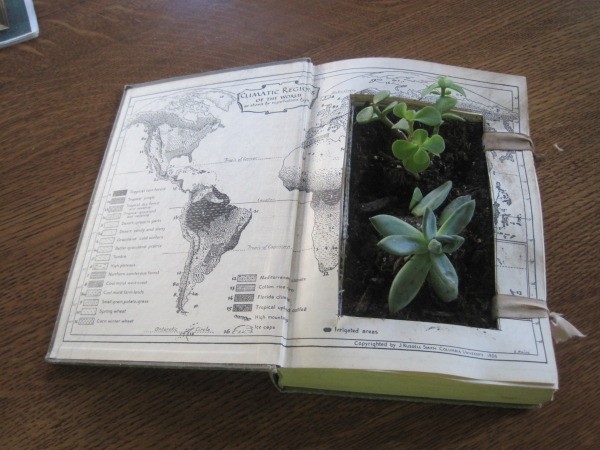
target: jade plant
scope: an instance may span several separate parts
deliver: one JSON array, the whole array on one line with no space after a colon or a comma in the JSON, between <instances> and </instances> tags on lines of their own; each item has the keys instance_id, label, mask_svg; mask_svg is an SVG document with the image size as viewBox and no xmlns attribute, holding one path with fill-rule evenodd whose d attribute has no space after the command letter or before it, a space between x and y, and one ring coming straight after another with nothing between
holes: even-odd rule
<instances>
[{"instance_id":1,"label":"jade plant","mask_svg":"<svg viewBox=\"0 0 600 450\"><path fill-rule=\"evenodd\" d=\"M401 160L405 169L414 174L422 172L431 165L431 156L438 156L445 150L445 141L439 133L440 126L444 123L444 119L457 120L464 120L459 116L449 111L456 106L458 100L452 96L453 92L466 96L464 89L446 77L440 77L436 82L424 89L421 93L421 98L431 94L438 96L433 106L426 106L418 110L409 109L406 103L394 101L384 106L391 93L385 90L377 92L373 97L371 104L362 109L357 115L356 119L359 124L363 124L375 121L381 121L392 129L400 137L392 145L392 152L397 159ZM426 129L414 127L417 122L434 128L431 134ZM389 117L390 113L397 119L394 123Z\"/></svg>"},{"instance_id":2,"label":"jade plant","mask_svg":"<svg viewBox=\"0 0 600 450\"><path fill-rule=\"evenodd\" d=\"M426 281L442 301L449 302L458 298L458 275L447 255L457 250L465 240L459 235L468 224L473 216L476 202L468 195L459 197L450 202L437 219L433 211L443 203L453 185L450 180L423 197L420 190L416 187L412 198L410 208L413 215L423 217L420 230L400 219L389 215L378 215L370 219L374 227L384 237L379 241L378 246L393 255L408 257L407 261L395 276L389 292L388 301L390 312L397 312L409 304L415 297Z\"/></svg>"}]
</instances>

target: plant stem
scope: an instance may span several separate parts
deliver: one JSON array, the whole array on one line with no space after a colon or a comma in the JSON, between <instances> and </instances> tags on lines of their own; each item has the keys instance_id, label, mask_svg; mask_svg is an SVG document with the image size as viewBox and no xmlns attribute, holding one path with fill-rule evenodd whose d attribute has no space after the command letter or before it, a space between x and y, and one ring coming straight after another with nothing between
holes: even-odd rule
<instances>
[{"instance_id":1,"label":"plant stem","mask_svg":"<svg viewBox=\"0 0 600 450\"><path fill-rule=\"evenodd\" d=\"M392 128L394 124L393 123L392 121L385 116L381 117L382 122L391 128L394 133L395 131L397 135L401 138L405 140L409 140L405 133L401 130Z\"/></svg>"}]
</instances>

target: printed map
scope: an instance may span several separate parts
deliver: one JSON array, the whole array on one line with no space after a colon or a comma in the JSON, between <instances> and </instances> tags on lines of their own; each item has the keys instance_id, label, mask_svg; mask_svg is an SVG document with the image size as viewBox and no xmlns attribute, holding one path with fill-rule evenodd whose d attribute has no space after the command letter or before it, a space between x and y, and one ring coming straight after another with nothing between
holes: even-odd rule
<instances>
[{"instance_id":1,"label":"printed map","mask_svg":"<svg viewBox=\"0 0 600 450\"><path fill-rule=\"evenodd\" d=\"M218 118L213 115L214 110L228 111L236 97L226 92L214 90L200 90L170 98L165 106L158 103L159 108L153 111L145 111L138 114L129 122L128 127L140 125L144 127L146 135L144 150L151 170L158 179L169 181L189 195L189 200L183 208L180 217L182 235L190 243L189 251L179 285L179 291L177 299L177 312L186 313L185 306L194 287L213 271L219 262L223 254L235 248L243 231L253 217L250 210L231 205L228 195L219 191L215 186L217 178L215 174L195 167L192 154L208 134L218 132L223 126ZM172 160L181 157L187 157L188 165L173 167Z\"/></svg>"}]
</instances>

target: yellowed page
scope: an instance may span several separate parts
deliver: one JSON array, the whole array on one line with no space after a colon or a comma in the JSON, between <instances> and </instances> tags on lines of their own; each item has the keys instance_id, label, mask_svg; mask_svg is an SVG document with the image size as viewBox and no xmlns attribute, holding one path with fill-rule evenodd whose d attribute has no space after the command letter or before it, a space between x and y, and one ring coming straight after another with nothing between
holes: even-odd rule
<instances>
[{"instance_id":1,"label":"yellowed page","mask_svg":"<svg viewBox=\"0 0 600 450\"><path fill-rule=\"evenodd\" d=\"M343 155L338 149L345 144L348 115L348 95L356 93L372 93L382 89L390 90L393 96L418 99L421 90L441 75L447 75L465 88L468 97L458 103L458 108L483 113L489 131L529 134L525 78L414 61L382 58L343 61L319 66L315 69L315 82L320 88L320 95L313 110L305 147L311 155L327 154L327 159L313 158L305 167L334 182L322 188L309 189L311 202L302 215L303 240L298 246L294 277L305 281L298 284L291 310L285 367L325 367L435 373L476 379L556 384L556 371L548 319L500 320L497 330L482 329L431 323L361 318L338 315L338 270L336 254L340 228L330 224L339 223L341 178ZM498 213L496 218L497 292L546 299L542 227L539 194L530 152L487 152L494 206Z\"/></svg>"}]
</instances>

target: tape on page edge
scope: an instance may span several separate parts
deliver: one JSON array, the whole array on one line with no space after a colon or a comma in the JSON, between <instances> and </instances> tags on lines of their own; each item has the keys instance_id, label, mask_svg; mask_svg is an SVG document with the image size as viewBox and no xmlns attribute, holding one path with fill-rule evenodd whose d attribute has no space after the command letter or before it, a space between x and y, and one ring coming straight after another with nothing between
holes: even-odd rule
<instances>
[{"instance_id":1,"label":"tape on page edge","mask_svg":"<svg viewBox=\"0 0 600 450\"><path fill-rule=\"evenodd\" d=\"M555 343L560 343L576 337L586 337L578 329L569 322L560 314L549 311L545 301L533 298L501 294L497 294L493 300L493 306L495 318L521 319L548 318L550 323L552 336Z\"/></svg>"},{"instance_id":2,"label":"tape on page edge","mask_svg":"<svg viewBox=\"0 0 600 450\"><path fill-rule=\"evenodd\" d=\"M528 135L520 133L496 132L484 132L482 137L483 145L485 151L492 151L496 150L501 151L530 151L536 153L532 139Z\"/></svg>"}]
</instances>

